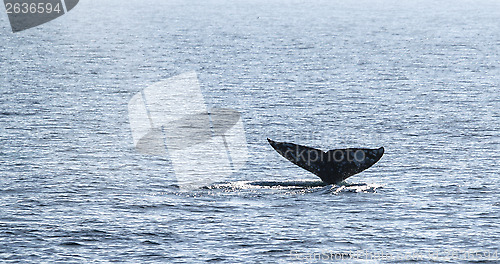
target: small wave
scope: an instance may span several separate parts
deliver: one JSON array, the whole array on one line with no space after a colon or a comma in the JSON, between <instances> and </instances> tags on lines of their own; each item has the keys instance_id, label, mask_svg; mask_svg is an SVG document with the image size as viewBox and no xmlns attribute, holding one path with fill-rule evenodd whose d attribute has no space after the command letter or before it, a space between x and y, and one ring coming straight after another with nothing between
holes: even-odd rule
<instances>
[{"instance_id":1,"label":"small wave","mask_svg":"<svg viewBox=\"0 0 500 264\"><path fill-rule=\"evenodd\" d=\"M61 246L83 246L82 244L75 242L70 241L66 242L60 243Z\"/></svg>"},{"instance_id":2,"label":"small wave","mask_svg":"<svg viewBox=\"0 0 500 264\"><path fill-rule=\"evenodd\" d=\"M0 114L0 116L31 116L36 115L36 112L25 112L27 113L19 112L15 112L1 111Z\"/></svg>"},{"instance_id":3,"label":"small wave","mask_svg":"<svg viewBox=\"0 0 500 264\"><path fill-rule=\"evenodd\" d=\"M148 240L143 241L141 242L142 244L151 245L162 245L159 243L154 241Z\"/></svg>"}]
</instances>

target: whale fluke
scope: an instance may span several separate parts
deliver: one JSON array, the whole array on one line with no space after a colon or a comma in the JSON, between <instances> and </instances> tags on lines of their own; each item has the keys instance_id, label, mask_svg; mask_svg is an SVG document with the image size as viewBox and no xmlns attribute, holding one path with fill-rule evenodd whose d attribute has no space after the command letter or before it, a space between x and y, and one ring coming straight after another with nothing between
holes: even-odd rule
<instances>
[{"instance_id":1,"label":"whale fluke","mask_svg":"<svg viewBox=\"0 0 500 264\"><path fill-rule=\"evenodd\" d=\"M292 143L274 141L268 138L270 145L281 155L293 163L320 177L323 182L330 184L337 184L351 176L361 172L379 161L384 153L384 148L373 149L359 148L336 149L325 152L321 150Z\"/></svg>"}]
</instances>

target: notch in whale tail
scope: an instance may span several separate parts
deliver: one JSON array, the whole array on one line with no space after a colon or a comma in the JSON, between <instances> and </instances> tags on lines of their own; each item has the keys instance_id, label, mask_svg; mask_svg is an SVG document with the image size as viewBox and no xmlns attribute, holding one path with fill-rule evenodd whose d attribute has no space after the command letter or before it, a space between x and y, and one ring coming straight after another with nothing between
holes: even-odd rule
<instances>
[{"instance_id":1,"label":"notch in whale tail","mask_svg":"<svg viewBox=\"0 0 500 264\"><path fill-rule=\"evenodd\" d=\"M378 162L384 153L384 147L376 149L358 148L336 149L325 152L321 150L292 143L274 141L268 138L270 145L281 155L293 163L320 177L323 182L330 184L337 184L351 176L361 172Z\"/></svg>"}]
</instances>

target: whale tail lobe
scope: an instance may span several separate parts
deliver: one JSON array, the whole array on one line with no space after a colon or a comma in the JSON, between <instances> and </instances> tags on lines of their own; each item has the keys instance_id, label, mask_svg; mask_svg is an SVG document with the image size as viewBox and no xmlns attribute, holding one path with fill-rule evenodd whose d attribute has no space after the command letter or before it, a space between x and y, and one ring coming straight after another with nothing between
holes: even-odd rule
<instances>
[{"instance_id":1,"label":"whale tail lobe","mask_svg":"<svg viewBox=\"0 0 500 264\"><path fill-rule=\"evenodd\" d=\"M281 155L293 163L306 170L320 177L323 182L330 184L337 184L351 176L361 172L378 162L384 153L384 147L376 149L358 148L336 149L325 152L321 150L292 143L274 141L268 138L270 145Z\"/></svg>"}]
</instances>

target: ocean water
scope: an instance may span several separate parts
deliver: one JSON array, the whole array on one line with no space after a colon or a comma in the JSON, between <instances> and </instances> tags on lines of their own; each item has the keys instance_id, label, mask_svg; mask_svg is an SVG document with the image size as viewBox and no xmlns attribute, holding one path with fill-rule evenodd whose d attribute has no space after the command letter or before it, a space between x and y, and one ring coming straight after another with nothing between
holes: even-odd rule
<instances>
[{"instance_id":1,"label":"ocean water","mask_svg":"<svg viewBox=\"0 0 500 264\"><path fill-rule=\"evenodd\" d=\"M6 263L208 263L472 263L497 263L500 237L500 66L499 3L495 1L432 1L406 2L383 0L342 1L302 0L188 1L107 1L83 0L69 13L43 26L12 34L4 10L0 14L0 261ZM178 189L169 157L141 155L134 149L127 106L132 96L154 83L190 71L196 72L208 106L236 108L242 115L250 158L241 170L223 180L190 190ZM387 152L378 163L339 186L323 185L315 176L283 159L267 144L266 137L325 149L384 146Z\"/></svg>"}]
</instances>

